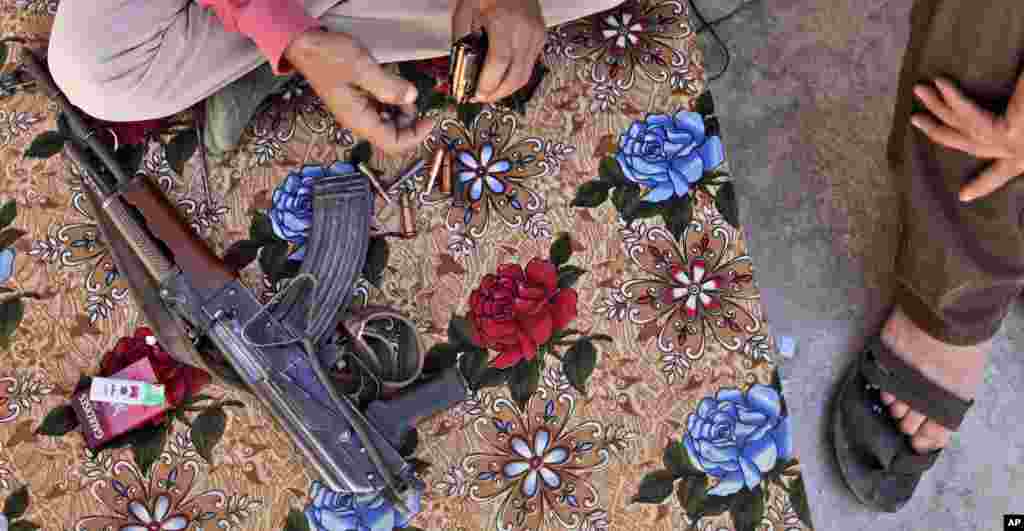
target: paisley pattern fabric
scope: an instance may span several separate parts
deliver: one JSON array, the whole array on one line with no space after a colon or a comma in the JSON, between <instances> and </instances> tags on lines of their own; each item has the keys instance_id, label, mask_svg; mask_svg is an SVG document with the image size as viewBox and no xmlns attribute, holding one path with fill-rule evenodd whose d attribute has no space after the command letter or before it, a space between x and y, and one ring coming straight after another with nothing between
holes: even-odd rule
<instances>
[{"instance_id":1,"label":"paisley pattern fabric","mask_svg":"<svg viewBox=\"0 0 1024 531\"><path fill-rule=\"evenodd\" d=\"M578 314L570 326L602 340L585 395L567 378L560 361L550 357L528 402L519 405L503 386L484 388L455 408L420 422L417 457L427 489L413 527L431 530L810 530L799 464L791 455L789 420L772 357L775 349L736 212L727 163L711 152L690 153L718 136L711 97L705 92L702 56L683 0L631 0L616 9L551 29L543 58L548 71L523 113L487 106L466 123L452 110L438 110L438 128L417 152L400 157L373 156L371 165L394 176L445 143L461 150L456 178L468 195L462 206L435 191L425 195L426 172L416 174L416 238L388 240L390 251L379 279L359 281L356 304L387 304L405 313L418 325L427 345L445 341L450 318L468 312L470 292L502 265L545 259L558 235L568 233L577 274ZM54 438L36 432L49 411L67 401L81 374L93 374L103 353L144 323L105 247L81 187L79 169L62 155L40 160L21 156L38 134L55 128L55 107L37 92L13 85L0 95L0 203L15 202L18 216L9 224L22 235L6 245L0 302L20 292L23 315L0 358L0 498L26 485L32 497L26 517L48 530L301 529L293 516L311 505L315 478L264 409L230 386L209 385L203 393L247 404L233 410L209 461L198 452L194 432L179 422L149 470L139 470L128 447L91 454L77 433ZM155 180L196 232L219 254L249 236L253 217L271 209L274 190L292 173L347 160L360 138L336 123L307 84L297 79L247 128L239 154L205 171L198 153L175 172L161 143L150 140L139 169ZM614 179L614 159L628 139L639 164L661 153L715 167L676 168L688 177L669 201L643 202L654 181ZM42 49L50 30L57 0L20 0L0 4L0 30ZM255 261L243 270L244 280L266 300L281 288ZM685 136L670 128L649 139L630 126L687 120ZM378 199L377 222L383 227L399 227L399 208ZM319 518L302 523L328 531L349 529L343 519ZM13 52L2 72L15 68ZM174 119L192 120L188 110Z\"/></svg>"}]
</instances>

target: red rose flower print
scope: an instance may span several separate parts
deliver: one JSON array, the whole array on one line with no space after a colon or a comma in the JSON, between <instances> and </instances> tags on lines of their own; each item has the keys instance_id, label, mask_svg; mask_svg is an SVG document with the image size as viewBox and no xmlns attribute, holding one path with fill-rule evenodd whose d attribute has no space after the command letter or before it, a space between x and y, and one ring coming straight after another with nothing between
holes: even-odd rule
<instances>
[{"instance_id":1,"label":"red rose flower print","mask_svg":"<svg viewBox=\"0 0 1024 531\"><path fill-rule=\"evenodd\" d=\"M115 138L118 146L143 144L149 134L159 131L165 128L167 124L167 118L160 118L148 120L132 122L111 122L95 119L93 126L96 130L108 131L113 134L101 135L107 144L113 146Z\"/></svg>"},{"instance_id":2,"label":"red rose flower print","mask_svg":"<svg viewBox=\"0 0 1024 531\"><path fill-rule=\"evenodd\" d=\"M565 328L577 315L577 292L571 288L558 288L557 267L547 260L535 258L530 261L525 270L519 264L505 264L500 266L496 274L485 275L477 289L471 293L469 318L474 326L474 342L478 345L501 353L493 362L493 366L500 369L513 366L523 360L531 360L536 356L539 346L547 342L555 332Z\"/></svg>"},{"instance_id":3,"label":"red rose flower print","mask_svg":"<svg viewBox=\"0 0 1024 531\"><path fill-rule=\"evenodd\" d=\"M177 361L156 342L152 330L145 327L139 327L132 337L123 337L118 341L113 349L105 354L101 362L100 375L105 377L110 376L144 358L148 358L159 382L166 386L167 399L171 406L177 406L187 397L193 395L210 382L210 376L203 370L183 364Z\"/></svg>"}]
</instances>

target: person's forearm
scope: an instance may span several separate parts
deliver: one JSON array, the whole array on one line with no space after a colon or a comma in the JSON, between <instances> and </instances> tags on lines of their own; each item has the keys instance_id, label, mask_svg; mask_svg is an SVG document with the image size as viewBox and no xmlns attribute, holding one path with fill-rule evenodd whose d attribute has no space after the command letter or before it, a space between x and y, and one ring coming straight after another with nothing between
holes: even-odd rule
<instances>
[{"instance_id":1,"label":"person's forearm","mask_svg":"<svg viewBox=\"0 0 1024 531\"><path fill-rule=\"evenodd\" d=\"M317 19L308 15L299 0L197 0L201 5L212 8L219 18L227 31L244 34L253 40L270 63L275 73L279 75L291 72L295 68L285 56L285 52L297 38L312 29L322 27Z\"/></svg>"}]
</instances>

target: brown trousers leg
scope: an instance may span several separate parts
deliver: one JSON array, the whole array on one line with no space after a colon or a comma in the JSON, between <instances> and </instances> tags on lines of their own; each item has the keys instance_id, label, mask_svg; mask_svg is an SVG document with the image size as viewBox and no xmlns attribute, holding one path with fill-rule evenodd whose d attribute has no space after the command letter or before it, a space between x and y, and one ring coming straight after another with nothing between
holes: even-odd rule
<instances>
[{"instance_id":1,"label":"brown trousers leg","mask_svg":"<svg viewBox=\"0 0 1024 531\"><path fill-rule=\"evenodd\" d=\"M889 158L895 177L902 188L904 235L896 266L898 286L897 302L922 329L944 342L961 345L979 344L996 333L1024 282L1024 179L1018 178L994 194L967 204L958 202L958 189L977 175L989 162L935 144L908 122L912 113L927 112L911 93L914 85L943 75L955 81L968 96L995 112L1003 112L1024 64L1024 2L1017 0L992 0L984 3L965 0L917 0L911 16L911 37L900 78L897 107L889 145Z\"/></svg>"}]
</instances>

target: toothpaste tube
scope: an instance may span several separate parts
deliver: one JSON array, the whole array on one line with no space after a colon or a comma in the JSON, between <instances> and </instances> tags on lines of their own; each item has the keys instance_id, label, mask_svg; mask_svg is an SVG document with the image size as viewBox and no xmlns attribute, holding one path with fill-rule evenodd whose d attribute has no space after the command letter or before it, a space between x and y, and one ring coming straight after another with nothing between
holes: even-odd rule
<instances>
[{"instance_id":1,"label":"toothpaste tube","mask_svg":"<svg viewBox=\"0 0 1024 531\"><path fill-rule=\"evenodd\" d=\"M163 385L124 379L96 377L92 379L89 399L95 402L101 402L131 405L160 406L165 405L165 390Z\"/></svg>"}]
</instances>

